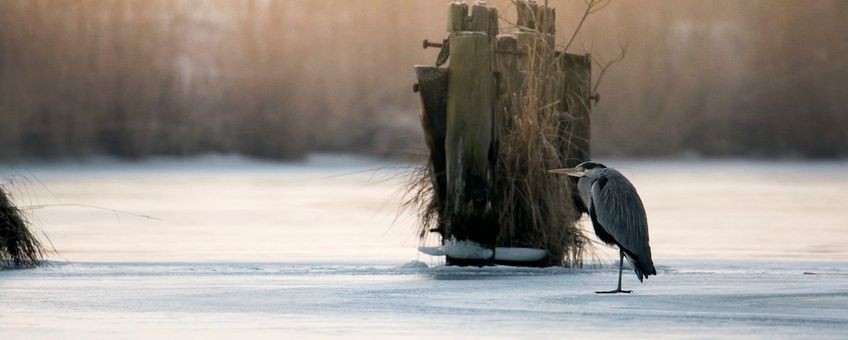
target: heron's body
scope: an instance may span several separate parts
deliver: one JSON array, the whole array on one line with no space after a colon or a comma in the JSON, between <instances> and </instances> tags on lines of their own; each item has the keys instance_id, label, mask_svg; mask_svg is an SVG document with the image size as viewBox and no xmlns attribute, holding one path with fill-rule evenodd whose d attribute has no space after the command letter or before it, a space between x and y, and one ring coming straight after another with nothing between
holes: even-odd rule
<instances>
[{"instance_id":1,"label":"heron's body","mask_svg":"<svg viewBox=\"0 0 848 340\"><path fill-rule=\"evenodd\" d=\"M586 205L596 234L601 241L610 246L615 245L620 249L620 261L626 258L632 265L640 281L651 275L656 275L656 271L652 260L649 240L647 219L643 203L632 183L618 171L593 162L586 162L573 169L552 170L556 173L580 177L578 184L579 195ZM607 293L629 292L621 290L621 274L624 263L620 263L620 267L618 289Z\"/></svg>"}]
</instances>

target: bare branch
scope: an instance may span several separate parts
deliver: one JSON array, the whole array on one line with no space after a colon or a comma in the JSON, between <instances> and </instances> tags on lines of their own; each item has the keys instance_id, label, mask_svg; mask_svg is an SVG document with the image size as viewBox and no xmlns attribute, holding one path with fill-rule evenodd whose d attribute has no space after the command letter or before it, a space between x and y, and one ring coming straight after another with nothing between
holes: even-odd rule
<instances>
[{"instance_id":1,"label":"bare branch","mask_svg":"<svg viewBox=\"0 0 848 340\"><path fill-rule=\"evenodd\" d=\"M627 52L628 47L626 43L622 42L620 35L618 39L619 51L619 55L613 59L608 62L602 59L601 57L592 55L592 57L601 68L596 83L593 88L591 92L592 96L598 95L598 90L601 84L603 79L610 67L619 62L625 59Z\"/></svg>"},{"instance_id":2,"label":"bare branch","mask_svg":"<svg viewBox=\"0 0 848 340\"><path fill-rule=\"evenodd\" d=\"M603 9L609 5L613 0L583 0L586 4L586 8L578 24L564 48L563 51L567 52L573 43L580 32L588 17L593 14Z\"/></svg>"}]
</instances>

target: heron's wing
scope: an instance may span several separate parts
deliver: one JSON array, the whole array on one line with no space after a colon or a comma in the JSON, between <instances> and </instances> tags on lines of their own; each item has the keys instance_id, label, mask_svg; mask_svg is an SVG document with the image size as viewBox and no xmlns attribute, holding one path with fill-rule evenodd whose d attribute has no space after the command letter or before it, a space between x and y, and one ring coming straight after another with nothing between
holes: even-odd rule
<instances>
[{"instance_id":1,"label":"heron's wing","mask_svg":"<svg viewBox=\"0 0 848 340\"><path fill-rule=\"evenodd\" d=\"M643 204L633 185L620 173L613 169L607 169L601 177L592 184L591 196L595 211L597 220L605 231L612 236L628 255L635 257L635 261L644 268L639 268L646 274L651 274L655 272L652 262L648 231L647 219Z\"/></svg>"}]
</instances>

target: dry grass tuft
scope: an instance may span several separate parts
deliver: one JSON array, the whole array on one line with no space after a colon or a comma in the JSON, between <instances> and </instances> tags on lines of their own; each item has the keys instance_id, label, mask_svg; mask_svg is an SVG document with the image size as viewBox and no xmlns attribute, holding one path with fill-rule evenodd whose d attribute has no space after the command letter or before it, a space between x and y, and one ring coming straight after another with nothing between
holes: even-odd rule
<instances>
[{"instance_id":1,"label":"dry grass tuft","mask_svg":"<svg viewBox=\"0 0 848 340\"><path fill-rule=\"evenodd\" d=\"M418 231L419 237L422 241L426 241L432 232L441 232L445 216L442 205L443 203L436 197L433 180L432 169L428 161L420 161L406 179L405 186L406 190L402 204L402 209L412 211L417 214L419 221L419 227Z\"/></svg>"},{"instance_id":2,"label":"dry grass tuft","mask_svg":"<svg viewBox=\"0 0 848 340\"><path fill-rule=\"evenodd\" d=\"M0 268L4 267L15 268L25 268L38 266L42 263L47 254L47 250L30 230L30 224L20 209L13 204L10 199L4 188L0 185Z\"/></svg>"},{"instance_id":3,"label":"dry grass tuft","mask_svg":"<svg viewBox=\"0 0 848 340\"><path fill-rule=\"evenodd\" d=\"M554 48L544 38L534 39L526 57L529 64L520 88L509 92L515 93L498 124L498 154L496 170L500 230L497 244L501 246L516 247L529 247L545 249L548 254L547 265L562 265L575 267L582 265L584 255L592 245L576 225L579 215L572 203L572 194L568 179L550 175L547 170L561 167L570 155L563 152L562 145L570 145L571 134L563 135L561 125L568 124L567 115L558 111L562 83L560 77L562 64L554 56Z\"/></svg>"},{"instance_id":4,"label":"dry grass tuft","mask_svg":"<svg viewBox=\"0 0 848 340\"><path fill-rule=\"evenodd\" d=\"M560 167L560 157L557 149L558 125L553 116L544 116L525 112L511 117L512 125L501 135L496 176L498 199L500 232L497 243L502 246L515 247L529 247L545 249L549 255L548 264L553 265L579 266L582 262L584 252L589 243L575 223L579 216L573 207L568 179L549 175L546 170Z\"/></svg>"}]
</instances>

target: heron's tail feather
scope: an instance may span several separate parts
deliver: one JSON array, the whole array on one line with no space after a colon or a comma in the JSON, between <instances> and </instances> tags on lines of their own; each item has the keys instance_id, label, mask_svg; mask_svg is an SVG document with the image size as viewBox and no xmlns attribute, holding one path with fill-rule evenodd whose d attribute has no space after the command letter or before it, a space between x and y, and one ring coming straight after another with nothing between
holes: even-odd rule
<instances>
[{"instance_id":1,"label":"heron's tail feather","mask_svg":"<svg viewBox=\"0 0 848 340\"><path fill-rule=\"evenodd\" d=\"M652 275L657 275L657 273L651 258L650 259L650 255L645 259L641 259L637 257L629 251L625 250L625 254L628 261L633 267L638 279L642 282L647 278Z\"/></svg>"}]
</instances>

